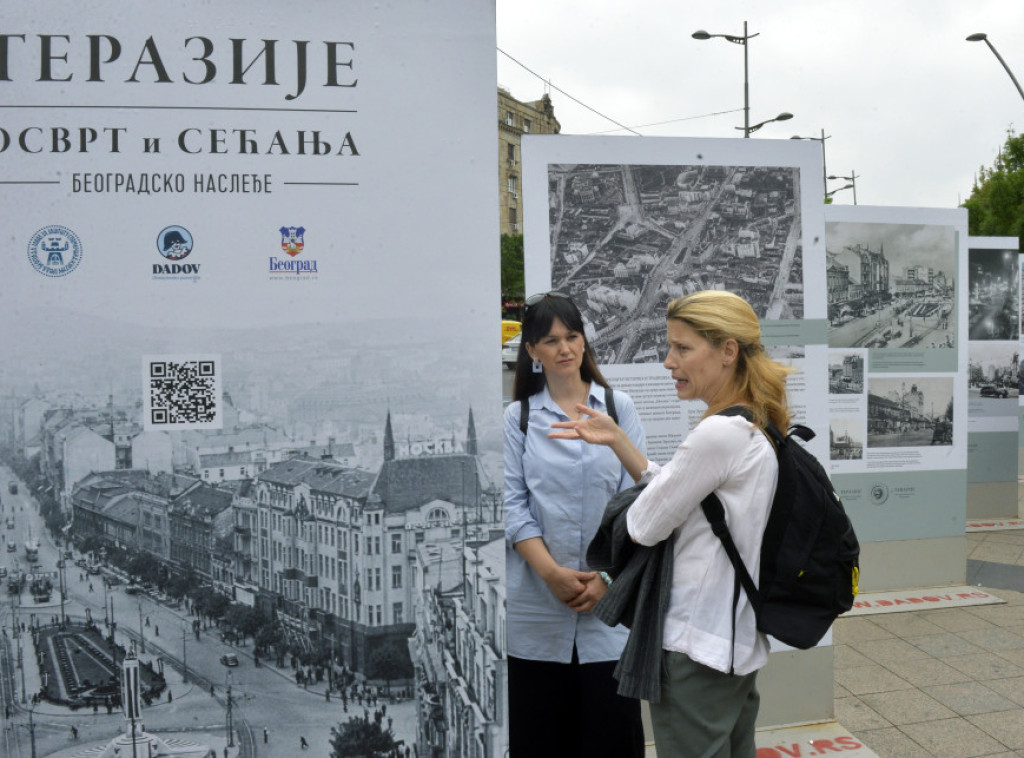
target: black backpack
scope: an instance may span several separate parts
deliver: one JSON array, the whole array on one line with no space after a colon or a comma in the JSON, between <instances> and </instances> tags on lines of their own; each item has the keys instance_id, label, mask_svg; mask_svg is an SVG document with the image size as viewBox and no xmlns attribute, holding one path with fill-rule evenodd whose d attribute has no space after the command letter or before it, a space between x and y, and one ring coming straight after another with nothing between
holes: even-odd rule
<instances>
[{"instance_id":1,"label":"black backpack","mask_svg":"<svg viewBox=\"0 0 1024 758\"><path fill-rule=\"evenodd\" d=\"M605 387L605 402L608 415L618 424L618 418L614 398L613 390L609 387ZM523 434L527 432L529 420L529 401L528 398L520 402L520 428Z\"/></svg>"},{"instance_id":2,"label":"black backpack","mask_svg":"<svg viewBox=\"0 0 1024 758\"><path fill-rule=\"evenodd\" d=\"M741 585L746 592L755 612L758 629L795 648L806 649L816 645L839 615L849 610L858 591L859 571L859 543L840 499L819 461L793 438L810 441L816 434L806 426L794 425L785 436L771 423L765 431L776 452L779 466L778 482L761 545L759 588L755 585L740 556L726 524L723 506L714 492L700 503L714 533L719 537L735 569L736 577L733 604L733 634L735 638L735 614ZM749 408L733 407L721 411L720 415L741 415L752 421Z\"/></svg>"}]
</instances>

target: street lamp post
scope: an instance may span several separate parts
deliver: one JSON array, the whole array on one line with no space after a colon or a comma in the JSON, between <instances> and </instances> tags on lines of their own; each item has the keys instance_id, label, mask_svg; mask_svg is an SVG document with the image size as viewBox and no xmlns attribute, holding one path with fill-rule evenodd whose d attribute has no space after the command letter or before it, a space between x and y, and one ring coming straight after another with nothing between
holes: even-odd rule
<instances>
[{"instance_id":1,"label":"street lamp post","mask_svg":"<svg viewBox=\"0 0 1024 758\"><path fill-rule=\"evenodd\" d=\"M851 183L850 184L836 190L832 193L825 193L828 195L841 190L849 188L852 188L853 192L853 199L854 205L857 205L857 201L855 180L859 176L852 170L850 176L836 175L828 175L826 179L833 180L843 180Z\"/></svg>"},{"instance_id":2,"label":"street lamp post","mask_svg":"<svg viewBox=\"0 0 1024 758\"><path fill-rule=\"evenodd\" d=\"M65 560L62 558L57 561L57 566L59 570L59 584L61 615L61 628L66 628L67 621L65 611Z\"/></svg>"},{"instance_id":3,"label":"street lamp post","mask_svg":"<svg viewBox=\"0 0 1024 758\"><path fill-rule=\"evenodd\" d=\"M733 43L742 45L744 52L744 137L749 138L751 132L749 114L750 110L749 89L748 46L748 41L760 33L748 34L746 21L744 21L742 36L723 34L711 34L703 30L698 30L691 35L694 39L703 40L719 37Z\"/></svg>"},{"instance_id":4,"label":"street lamp post","mask_svg":"<svg viewBox=\"0 0 1024 758\"><path fill-rule=\"evenodd\" d=\"M187 651L186 644L188 633L188 624L183 621L182 626L182 640L183 662L182 677L183 683L188 683L187 664Z\"/></svg>"},{"instance_id":5,"label":"street lamp post","mask_svg":"<svg viewBox=\"0 0 1024 758\"><path fill-rule=\"evenodd\" d=\"M986 33L974 33L965 38L968 41L984 41L989 48L1003 67L1011 79L1021 97L1024 98L1024 90L1005 61L993 45L989 40Z\"/></svg>"},{"instance_id":6,"label":"street lamp post","mask_svg":"<svg viewBox=\"0 0 1024 758\"><path fill-rule=\"evenodd\" d=\"M765 125L773 122L789 120L793 118L793 114L786 112L782 112L775 117L758 123L753 125L745 126L745 137L749 137L749 134L755 132ZM736 129L740 129L740 127L733 127Z\"/></svg>"},{"instance_id":7,"label":"street lamp post","mask_svg":"<svg viewBox=\"0 0 1024 758\"><path fill-rule=\"evenodd\" d=\"M852 188L853 186L852 184L848 184L844 186L830 191L826 193L826 197L830 197L837 193L837 192Z\"/></svg>"},{"instance_id":8,"label":"street lamp post","mask_svg":"<svg viewBox=\"0 0 1024 758\"><path fill-rule=\"evenodd\" d=\"M819 141L821 145L823 170L823 191L827 197L828 194L826 160L825 141L832 136L830 135L826 135L824 129L821 129L821 137L806 137L795 135L790 138L792 139L809 140Z\"/></svg>"}]
</instances>

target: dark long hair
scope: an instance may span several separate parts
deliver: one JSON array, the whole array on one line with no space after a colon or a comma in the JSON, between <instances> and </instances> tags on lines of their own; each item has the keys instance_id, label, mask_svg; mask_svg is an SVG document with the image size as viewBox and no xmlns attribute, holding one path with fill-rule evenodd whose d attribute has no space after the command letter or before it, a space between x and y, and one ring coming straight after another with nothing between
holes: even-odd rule
<instances>
[{"instance_id":1,"label":"dark long hair","mask_svg":"<svg viewBox=\"0 0 1024 758\"><path fill-rule=\"evenodd\" d=\"M549 294L535 304L527 307L524 317L513 385L513 400L524 401L541 390L545 384L544 374L532 372L532 361L526 348L527 344L535 345L549 333L556 317L569 329L583 335L585 344L580 373L582 381L596 383L604 387L610 386L599 370L594 351L585 336L583 316L577 307L569 297Z\"/></svg>"}]
</instances>

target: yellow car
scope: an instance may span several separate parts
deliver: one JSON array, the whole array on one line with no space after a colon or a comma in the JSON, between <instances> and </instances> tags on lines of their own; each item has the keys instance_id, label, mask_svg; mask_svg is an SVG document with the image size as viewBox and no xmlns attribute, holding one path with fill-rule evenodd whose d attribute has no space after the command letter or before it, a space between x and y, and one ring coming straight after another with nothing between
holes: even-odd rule
<instances>
[{"instance_id":1,"label":"yellow car","mask_svg":"<svg viewBox=\"0 0 1024 758\"><path fill-rule=\"evenodd\" d=\"M508 342L508 340L520 333L522 326L521 322L513 320L502 320L502 345Z\"/></svg>"}]
</instances>

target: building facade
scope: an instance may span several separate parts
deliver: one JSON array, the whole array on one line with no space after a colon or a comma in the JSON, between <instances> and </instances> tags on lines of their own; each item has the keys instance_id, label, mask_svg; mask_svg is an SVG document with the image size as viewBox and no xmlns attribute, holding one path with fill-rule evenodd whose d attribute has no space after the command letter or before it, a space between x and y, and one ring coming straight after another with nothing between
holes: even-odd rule
<instances>
[{"instance_id":1,"label":"building facade","mask_svg":"<svg viewBox=\"0 0 1024 758\"><path fill-rule=\"evenodd\" d=\"M523 208L521 192L521 161L522 137L526 134L560 134L560 125L554 115L550 95L544 94L540 100L530 102L518 101L505 88L498 87L498 155L500 226L502 234L514 235L523 233Z\"/></svg>"}]
</instances>

